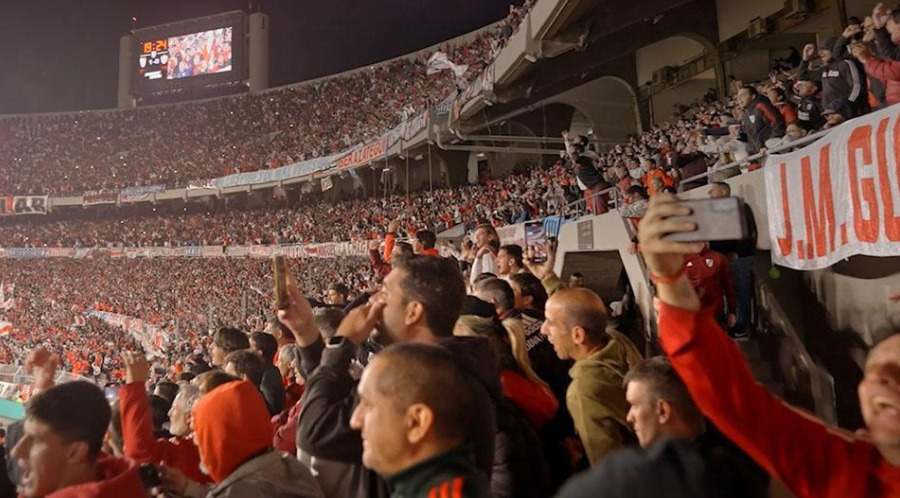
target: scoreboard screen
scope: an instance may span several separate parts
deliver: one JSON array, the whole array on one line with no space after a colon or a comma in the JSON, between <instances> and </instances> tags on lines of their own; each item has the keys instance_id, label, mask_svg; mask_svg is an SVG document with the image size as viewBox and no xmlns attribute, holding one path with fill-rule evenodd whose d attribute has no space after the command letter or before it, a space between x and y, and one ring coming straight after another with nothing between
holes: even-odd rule
<instances>
[{"instance_id":1,"label":"scoreboard screen","mask_svg":"<svg viewBox=\"0 0 900 498\"><path fill-rule=\"evenodd\" d=\"M139 74L144 78L150 80L163 79L170 80L202 75L223 73L233 70L233 27L225 27L217 29L160 39L140 41Z\"/></svg>"},{"instance_id":2,"label":"scoreboard screen","mask_svg":"<svg viewBox=\"0 0 900 498\"><path fill-rule=\"evenodd\" d=\"M244 12L236 11L227 13L141 29L134 32L133 62L136 72L134 93L140 95L176 91L187 88L243 81L246 77L246 50L244 37L246 18Z\"/></svg>"}]
</instances>

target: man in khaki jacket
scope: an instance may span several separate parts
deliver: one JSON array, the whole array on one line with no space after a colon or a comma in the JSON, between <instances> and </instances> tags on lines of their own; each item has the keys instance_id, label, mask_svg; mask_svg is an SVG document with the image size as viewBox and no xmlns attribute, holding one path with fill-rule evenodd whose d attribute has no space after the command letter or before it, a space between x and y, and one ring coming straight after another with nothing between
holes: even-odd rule
<instances>
[{"instance_id":1,"label":"man in khaki jacket","mask_svg":"<svg viewBox=\"0 0 900 498\"><path fill-rule=\"evenodd\" d=\"M626 401L623 380L629 369L641 360L641 355L631 341L619 332L606 329L608 314L600 296L587 289L559 289L546 303L546 318L541 331L546 335L561 359L574 359L576 364L569 370L572 381L567 391L566 403L589 460L592 465L628 442L635 440L626 421L629 405Z\"/></svg>"}]
</instances>

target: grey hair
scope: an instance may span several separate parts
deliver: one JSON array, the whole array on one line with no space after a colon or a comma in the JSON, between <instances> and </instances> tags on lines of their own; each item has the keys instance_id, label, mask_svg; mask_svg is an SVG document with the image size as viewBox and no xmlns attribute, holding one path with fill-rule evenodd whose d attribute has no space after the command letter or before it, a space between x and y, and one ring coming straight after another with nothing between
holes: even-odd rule
<instances>
[{"instance_id":1,"label":"grey hair","mask_svg":"<svg viewBox=\"0 0 900 498\"><path fill-rule=\"evenodd\" d=\"M279 353L279 362L286 362L287 364L291 364L294 362L299 360L299 351L298 347L294 344L286 344L280 348Z\"/></svg>"},{"instance_id":2,"label":"grey hair","mask_svg":"<svg viewBox=\"0 0 900 498\"><path fill-rule=\"evenodd\" d=\"M199 388L191 383L186 381L179 382L179 390L174 402L177 403L181 403L186 411L192 411L195 405L201 396L201 392Z\"/></svg>"}]
</instances>

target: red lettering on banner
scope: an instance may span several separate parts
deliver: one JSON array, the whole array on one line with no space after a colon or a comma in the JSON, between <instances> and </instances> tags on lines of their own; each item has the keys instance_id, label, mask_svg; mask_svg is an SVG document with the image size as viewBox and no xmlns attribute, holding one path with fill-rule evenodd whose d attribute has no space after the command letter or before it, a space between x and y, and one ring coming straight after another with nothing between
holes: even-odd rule
<instances>
[{"instance_id":1,"label":"red lettering on banner","mask_svg":"<svg viewBox=\"0 0 900 498\"><path fill-rule=\"evenodd\" d=\"M889 241L893 242L900 241L900 218L894 214L894 205L892 191L892 186L886 150L885 137L889 119L883 119L879 126L877 144L879 167L879 182L884 210L884 218L885 232ZM896 176L900 179L900 136L900 120L895 125L893 130L894 146L894 152L893 157Z\"/></svg>"},{"instance_id":2,"label":"red lettering on banner","mask_svg":"<svg viewBox=\"0 0 900 498\"><path fill-rule=\"evenodd\" d=\"M872 128L869 124L856 128L851 132L848 142L848 150L849 180L854 212L854 226L857 237L861 242L873 243L878 239L878 206L876 202L876 197L874 181L871 177L860 179L856 155L857 151L861 151L863 156L863 165L871 165L872 161L871 140ZM870 212L870 218L863 218L861 199L868 204ZM859 194L861 189L862 199Z\"/></svg>"},{"instance_id":3,"label":"red lettering on banner","mask_svg":"<svg viewBox=\"0 0 900 498\"><path fill-rule=\"evenodd\" d=\"M782 202L782 208L784 223L785 237L781 237L777 238L778 245L783 256L787 256L791 254L792 250L792 228L788 193L786 164L781 162L780 167Z\"/></svg>"},{"instance_id":4,"label":"red lettering on banner","mask_svg":"<svg viewBox=\"0 0 900 498\"><path fill-rule=\"evenodd\" d=\"M834 252L835 248L835 217L832 187L830 172L830 147L827 143L819 150L819 180L818 184L819 202L816 204L811 168L811 158L805 155L801 160L801 170L802 178L804 215L808 248L805 253L811 258L815 256L822 257L826 255L827 251ZM828 248L826 251L826 240Z\"/></svg>"}]
</instances>

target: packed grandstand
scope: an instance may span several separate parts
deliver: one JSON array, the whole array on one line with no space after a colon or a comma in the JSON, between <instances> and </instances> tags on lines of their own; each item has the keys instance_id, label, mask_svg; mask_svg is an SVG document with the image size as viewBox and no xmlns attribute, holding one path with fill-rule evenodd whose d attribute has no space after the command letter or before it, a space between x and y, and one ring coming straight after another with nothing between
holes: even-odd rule
<instances>
[{"instance_id":1,"label":"packed grandstand","mask_svg":"<svg viewBox=\"0 0 900 498\"><path fill-rule=\"evenodd\" d=\"M56 114L0 116L0 375L0 395L26 408L5 434L10 472L0 471L0 496L258 496L305 497L900 496L898 348L891 307L900 301L895 268L897 228L886 131L895 118L900 54L900 14L875 5L865 20L849 17L838 35L766 55L765 73L691 94L668 120L642 118L635 131L612 139L568 116L527 139L503 135L514 126L483 107L533 111L530 102L502 101L504 58L551 63L524 51L574 12L599 16L596 1L528 0L499 22L441 47L330 77L255 93L146 107ZM854 278L886 281L888 326L868 327L843 319L824 281L868 290ZM739 238L698 240L669 217L692 215L678 201L736 199ZM37 426L64 434L56 450L79 441L90 446L51 466L34 452ZM688 2L636 20L646 25L708 9L711 2ZM862 436L837 436L782 402L782 398L843 429L868 431ZM576 60L599 41L576 19L581 35L563 54ZM853 344L839 353L817 344L813 328L827 321L827 333ZM691 81L669 81L678 70L669 68L648 90L660 94ZM430 155L467 151L466 159L434 169ZM770 23L799 22L787 5ZM428 168L410 186L410 159ZM391 171L406 162L405 182ZM466 139L465 128L488 135ZM279 280L282 255L289 277ZM806 309L824 310L817 323ZM54 383L58 370L72 375Z\"/></svg>"}]
</instances>

